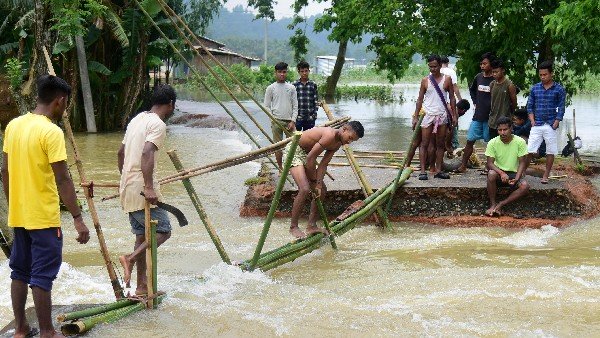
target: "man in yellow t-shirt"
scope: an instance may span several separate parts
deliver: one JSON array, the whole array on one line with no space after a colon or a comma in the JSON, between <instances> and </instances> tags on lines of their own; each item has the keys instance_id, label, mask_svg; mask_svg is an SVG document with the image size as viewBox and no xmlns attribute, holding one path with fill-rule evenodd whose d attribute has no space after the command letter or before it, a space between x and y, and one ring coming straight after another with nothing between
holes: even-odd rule
<instances>
[{"instance_id":1,"label":"man in yellow t-shirt","mask_svg":"<svg viewBox=\"0 0 600 338\"><path fill-rule=\"evenodd\" d=\"M502 207L520 198L528 193L529 189L529 184L523 179L527 163L527 143L520 137L512 134L512 121L506 117L500 117L497 121L497 130L499 135L491 140L488 144L485 153L487 157L487 166L489 170L487 177L487 189L490 202L490 208L486 211L486 215L491 216L500 216ZM496 201L497 185L504 186L508 186L513 190L507 198L497 203Z\"/></svg>"},{"instance_id":2,"label":"man in yellow t-shirt","mask_svg":"<svg viewBox=\"0 0 600 338\"><path fill-rule=\"evenodd\" d=\"M161 198L160 187L153 177L158 157L156 152L163 147L166 136L166 120L173 115L175 106L176 94L173 88L168 85L159 85L154 89L151 99L152 108L148 111L140 113L129 122L121 147L118 152L118 167L121 174L120 189L121 204L124 211L128 213L132 232L136 237L133 253L120 256L120 261L124 269L124 279L126 287L130 287L130 283L133 266L137 263L137 276L136 295L147 295L146 264L144 252L147 246L145 235L145 200L154 205ZM153 206L151 210L151 219L158 221L157 228L157 243L159 247L171 236L171 225L165 210ZM139 195L143 190L144 196Z\"/></svg>"},{"instance_id":3,"label":"man in yellow t-shirt","mask_svg":"<svg viewBox=\"0 0 600 338\"><path fill-rule=\"evenodd\" d=\"M28 293L27 284L31 287L42 338L56 335L51 318L51 294L52 284L58 273L62 260L62 235L60 220L59 195L73 217L78 243L85 244L89 239L89 232L84 222L77 201L74 187L68 171L66 150L63 131L51 121L60 119L67 103L72 88L62 79L48 74L37 78L37 105L34 111L14 119L6 126L3 150L2 181L8 204L8 225L14 229L14 239L10 257L11 279L11 294L15 323L15 337L33 336L38 330L30 327L25 316L25 305Z\"/></svg>"}]
</instances>

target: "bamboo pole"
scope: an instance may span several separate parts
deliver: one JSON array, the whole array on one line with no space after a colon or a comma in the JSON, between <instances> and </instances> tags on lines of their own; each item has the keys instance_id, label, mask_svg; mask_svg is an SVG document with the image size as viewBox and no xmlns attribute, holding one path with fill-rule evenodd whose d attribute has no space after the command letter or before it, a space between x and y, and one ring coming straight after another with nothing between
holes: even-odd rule
<instances>
[{"instance_id":1,"label":"bamboo pole","mask_svg":"<svg viewBox=\"0 0 600 338\"><path fill-rule=\"evenodd\" d=\"M124 298L124 292L115 272L108 250L100 223L95 204L88 187L84 187L84 191L94 226L97 235L100 248L109 277L116 299ZM80 178L82 184L86 183L86 176L71 126L67 112L65 111L62 118L63 123L65 128L66 134L72 146L76 165ZM45 47L43 49L50 74L56 76L48 53Z\"/></svg>"},{"instance_id":2,"label":"bamboo pole","mask_svg":"<svg viewBox=\"0 0 600 338\"><path fill-rule=\"evenodd\" d=\"M361 167L373 168L386 169L397 169L402 167L398 165L387 165L367 164L361 164ZM344 167L350 166L351 167L353 166L349 163L343 163L333 162L328 164L331 166Z\"/></svg>"},{"instance_id":3,"label":"bamboo pole","mask_svg":"<svg viewBox=\"0 0 600 338\"><path fill-rule=\"evenodd\" d=\"M173 44L170 40L158 26L152 18L137 0L133 0L140 9L159 33L163 38L180 58L190 69L197 77L198 80L206 90L242 130L249 139L260 149L260 145L255 139L252 135L245 127L233 114L223 103L204 81L202 80L201 75L195 68L180 52ZM273 159L269 158L269 160L274 167L279 170L277 163L275 163Z\"/></svg>"},{"instance_id":4,"label":"bamboo pole","mask_svg":"<svg viewBox=\"0 0 600 338\"><path fill-rule=\"evenodd\" d=\"M398 173L394 181L392 186L393 188L393 192L390 197L386 206L385 211L387 215L390 211L395 193L398 186L398 182L404 170L410 163L407 163L407 157L405 157L401 167L398 171ZM406 154L410 153L417 138L421 131L421 124L425 115L423 109L420 113L419 119L417 123L414 131Z\"/></svg>"},{"instance_id":5,"label":"bamboo pole","mask_svg":"<svg viewBox=\"0 0 600 338\"><path fill-rule=\"evenodd\" d=\"M94 316L103 313L124 307L136 304L138 302L133 300L127 299L122 299L115 302L108 304L96 307L86 309L69 313L59 314L56 319L59 322L64 322L82 318Z\"/></svg>"},{"instance_id":6,"label":"bamboo pole","mask_svg":"<svg viewBox=\"0 0 600 338\"><path fill-rule=\"evenodd\" d=\"M334 238L335 234L334 233L330 227L326 212L320 199L321 198L315 198L315 200L319 213L324 224L324 226L329 233L329 237L332 247L337 250L337 246Z\"/></svg>"},{"instance_id":7,"label":"bamboo pole","mask_svg":"<svg viewBox=\"0 0 600 338\"><path fill-rule=\"evenodd\" d=\"M232 264L222 244L220 239L207 215L193 186L189 179L183 179L182 182L202 222L205 227L223 262L230 264ZM183 172L184 168L175 150L172 150L167 152L177 171Z\"/></svg>"},{"instance_id":8,"label":"bamboo pole","mask_svg":"<svg viewBox=\"0 0 600 338\"><path fill-rule=\"evenodd\" d=\"M152 272L151 270L152 278L152 282L153 286L152 287L153 293L152 298L154 298L158 291L157 280L157 266L158 268L157 259L157 246L158 248L157 239L157 223L159 222L153 220L151 223L151 235L150 244L151 250ZM158 303L152 299L148 300L152 301L151 307L156 310ZM150 298L150 292L149 294L149 298Z\"/></svg>"},{"instance_id":9,"label":"bamboo pole","mask_svg":"<svg viewBox=\"0 0 600 338\"><path fill-rule=\"evenodd\" d=\"M82 334L90 330L98 324L115 322L125 317L146 308L145 304L141 302L134 303L135 304L119 308L90 317L86 317L70 323L63 324L61 327L62 334L69 336ZM163 293L156 298L156 303L161 303L165 296Z\"/></svg>"},{"instance_id":10,"label":"bamboo pole","mask_svg":"<svg viewBox=\"0 0 600 338\"><path fill-rule=\"evenodd\" d=\"M280 177L268 214L255 251L254 255L250 264L250 270L253 270L259 258L271 224L280 201L281 194L285 183L285 179L289 172L293 158L297 148L302 132L295 132L290 147L290 149L286 157L283 170Z\"/></svg>"},{"instance_id":11,"label":"bamboo pole","mask_svg":"<svg viewBox=\"0 0 600 338\"><path fill-rule=\"evenodd\" d=\"M373 193L373 189L366 178L361 168L353 154L352 149L349 145L343 145L342 148L354 172L360 186L363 191L363 194L367 197ZM386 214L383 209L377 209L377 220L379 224L385 228L389 228L390 225ZM333 115L326 102L322 99L321 104L329 120L333 120L334 119Z\"/></svg>"},{"instance_id":12,"label":"bamboo pole","mask_svg":"<svg viewBox=\"0 0 600 338\"><path fill-rule=\"evenodd\" d=\"M147 291L148 300L147 303L147 308L154 308L154 298L156 290L154 286L155 284L154 272L155 266L153 258L155 254L153 252L155 248L153 248L152 243L153 231L155 234L157 221L151 220L150 205L149 201L145 201L145 240L147 245L146 250L146 257L145 255L146 263Z\"/></svg>"}]
</instances>

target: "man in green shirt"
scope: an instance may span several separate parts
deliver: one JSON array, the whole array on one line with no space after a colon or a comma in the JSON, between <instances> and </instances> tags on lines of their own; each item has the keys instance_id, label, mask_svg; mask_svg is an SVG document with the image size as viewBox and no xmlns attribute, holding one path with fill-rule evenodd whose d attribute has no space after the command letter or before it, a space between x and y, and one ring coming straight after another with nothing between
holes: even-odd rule
<instances>
[{"instance_id":1,"label":"man in green shirt","mask_svg":"<svg viewBox=\"0 0 600 338\"><path fill-rule=\"evenodd\" d=\"M488 144L485 153L487 157L487 166L489 170L487 177L487 189L490 202L490 207L486 212L486 216L500 216L502 207L520 198L528 193L529 189L529 185L523 178L527 163L527 143L520 137L512 134L512 121L506 117L500 117L497 121L497 130L499 135L491 140ZM497 203L496 200L497 186L508 186L513 190L507 198Z\"/></svg>"}]
</instances>

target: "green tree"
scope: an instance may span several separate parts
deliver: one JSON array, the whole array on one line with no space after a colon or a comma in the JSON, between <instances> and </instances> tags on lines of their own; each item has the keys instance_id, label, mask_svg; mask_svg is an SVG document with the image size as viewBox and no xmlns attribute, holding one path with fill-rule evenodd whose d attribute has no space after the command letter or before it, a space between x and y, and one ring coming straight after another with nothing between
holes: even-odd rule
<instances>
[{"instance_id":1,"label":"green tree","mask_svg":"<svg viewBox=\"0 0 600 338\"><path fill-rule=\"evenodd\" d=\"M565 86L568 93L573 94L582 83L585 73L582 66L589 62L590 58L597 58L598 45L595 41L595 35L598 31L598 2L593 0L571 1L535 0L524 2L520 0L492 0L486 1L469 0L353 0L354 8L370 8L354 20L355 24L374 34L370 47L377 55L375 63L379 69L388 69L391 77L401 77L415 53L426 55L432 53L458 57L457 67L462 78L471 80L479 70L478 64L480 55L488 50L507 61L511 79L521 88L527 88L538 79L535 70L536 65L545 60L557 60L557 77Z\"/></svg>"}]
</instances>

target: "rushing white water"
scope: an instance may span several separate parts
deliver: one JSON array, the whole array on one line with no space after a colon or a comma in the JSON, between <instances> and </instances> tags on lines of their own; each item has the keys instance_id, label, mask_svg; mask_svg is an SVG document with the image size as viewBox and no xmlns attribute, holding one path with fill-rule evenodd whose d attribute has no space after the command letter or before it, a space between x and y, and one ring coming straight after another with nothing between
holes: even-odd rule
<instances>
[{"instance_id":1,"label":"rushing white water","mask_svg":"<svg viewBox=\"0 0 600 338\"><path fill-rule=\"evenodd\" d=\"M158 286L169 295L157 310L138 313L113 324L96 327L88 337L113 337L296 336L521 336L529 337L598 336L600 327L600 218L584 221L561 230L549 224L539 229L465 228L447 228L424 224L396 223L394 229L387 231L366 224L338 238L338 252L326 246L291 263L268 272L242 272L239 268L223 264L180 183L165 186L165 200L181 208L191 223L182 229L174 223L173 236L159 249ZM232 260L247 259L252 255L262 227L263 218L239 218L238 211L245 194L244 180L257 174L259 163L246 164L191 179ZM64 214L64 262L53 292L54 304L99 303L112 301L112 292L95 237L86 245L76 244L70 218ZM251 150L241 133L221 130L168 126L167 149L176 148L185 167L197 166ZM117 180L116 154L122 135L116 134L78 135L78 141L88 175L98 181ZM112 259L129 251L134 243L126 217L116 200L96 203ZM9 290L9 263L3 258L0 265L0 327L12 320ZM264 250L279 246L290 240L286 219L275 219ZM384 143L385 134L366 137L363 147L373 149ZM161 177L174 172L166 155L161 154L158 170ZM370 117L363 112L367 125L382 125L377 119L393 119L390 112ZM96 189L95 196L111 195L113 190ZM86 215L87 225L92 229L91 219Z\"/></svg>"}]
</instances>

